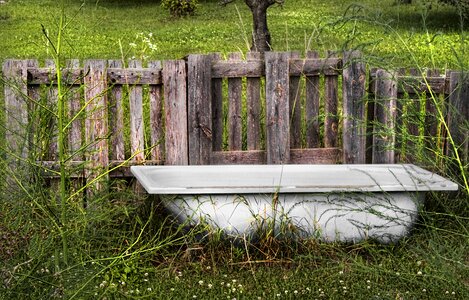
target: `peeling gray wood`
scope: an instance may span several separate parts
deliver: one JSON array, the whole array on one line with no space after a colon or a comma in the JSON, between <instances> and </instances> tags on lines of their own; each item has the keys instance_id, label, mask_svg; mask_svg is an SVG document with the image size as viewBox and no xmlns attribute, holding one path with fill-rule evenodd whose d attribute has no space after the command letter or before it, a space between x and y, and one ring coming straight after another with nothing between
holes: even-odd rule
<instances>
[{"instance_id":1,"label":"peeling gray wood","mask_svg":"<svg viewBox=\"0 0 469 300\"><path fill-rule=\"evenodd\" d=\"M164 98L165 112L165 126L166 130L165 139L165 164L172 165L188 165L188 125L186 83L186 66L184 60L176 60L174 61L164 61L163 66Z\"/></svg>"}]
</instances>

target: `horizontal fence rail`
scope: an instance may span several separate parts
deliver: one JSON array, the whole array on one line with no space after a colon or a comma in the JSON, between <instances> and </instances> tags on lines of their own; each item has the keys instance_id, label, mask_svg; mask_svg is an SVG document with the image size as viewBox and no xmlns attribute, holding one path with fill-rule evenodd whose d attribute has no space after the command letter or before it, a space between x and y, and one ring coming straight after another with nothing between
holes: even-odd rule
<instances>
[{"instance_id":1,"label":"horizontal fence rail","mask_svg":"<svg viewBox=\"0 0 469 300\"><path fill-rule=\"evenodd\" d=\"M435 145L448 155L454 148L448 147L447 126L461 157L467 161L468 138L467 134L469 87L467 74L450 71L382 70L373 68L369 73L360 52L328 53L322 59L317 51L309 51L303 59L298 52L269 52L262 56L258 53L230 53L224 60L220 54L189 55L186 60L151 61L145 66L138 60L127 61L107 60L68 61L62 70L62 82L66 87L66 102L69 166L71 176L91 181L107 170L107 177L130 177L129 166L140 164L163 164L182 165L191 164L386 163L414 161L416 153L412 151L418 143L421 154L431 145ZM30 158L43 168L43 175L53 177L57 174L57 126L55 121L57 98L57 73L52 62L48 61L42 66L35 60L6 60L3 66L5 107L6 150L14 161Z\"/></svg>"}]
</instances>

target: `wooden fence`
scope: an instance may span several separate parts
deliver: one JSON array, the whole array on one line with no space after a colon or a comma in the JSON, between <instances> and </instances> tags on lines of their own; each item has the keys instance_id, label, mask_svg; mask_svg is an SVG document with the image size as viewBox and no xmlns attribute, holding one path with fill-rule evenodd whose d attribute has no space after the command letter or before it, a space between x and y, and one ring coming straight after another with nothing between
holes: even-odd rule
<instances>
[{"instance_id":1,"label":"wooden fence","mask_svg":"<svg viewBox=\"0 0 469 300\"><path fill-rule=\"evenodd\" d=\"M403 70L392 72L379 69L368 72L359 52L351 51L340 57L329 51L324 59L316 52L308 52L305 59L295 52L267 52L263 58L257 53L248 53L244 60L240 53L230 53L225 61L219 54L189 55L186 60L150 61L145 68L140 61L130 61L125 68L121 61L87 60L81 67L77 60L68 61L63 71L63 81L66 88L68 151L71 157L66 164L75 168L71 175L92 180L104 170L111 170L110 177L130 176L128 166L136 164L219 164L346 163L389 163L414 160L408 150L415 139L396 139L396 136L423 136L421 143L437 143L446 152L448 137L440 118L447 120L453 141L459 146L460 154L467 162L469 82L463 73L447 71L442 77L436 70L423 75ZM35 60L7 60L2 67L5 81L6 149L16 159L28 157L47 167L50 176L57 167L57 129L54 116L57 99L56 72L51 61L41 68ZM417 115L418 124L407 122L411 112Z\"/></svg>"}]
</instances>

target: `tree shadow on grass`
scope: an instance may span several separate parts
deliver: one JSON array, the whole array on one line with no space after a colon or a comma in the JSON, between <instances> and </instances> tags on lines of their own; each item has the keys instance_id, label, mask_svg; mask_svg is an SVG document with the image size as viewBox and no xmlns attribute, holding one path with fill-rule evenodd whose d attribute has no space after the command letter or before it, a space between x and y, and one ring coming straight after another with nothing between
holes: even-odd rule
<instances>
[{"instance_id":1,"label":"tree shadow on grass","mask_svg":"<svg viewBox=\"0 0 469 300\"><path fill-rule=\"evenodd\" d=\"M393 10L388 10L385 14L386 18L394 20L391 23L393 27L408 30L425 30L451 32L459 32L462 30L469 30L469 19L463 20L460 14L456 8L444 5L440 5L435 7L431 7L426 11L417 5L401 5Z\"/></svg>"}]
</instances>

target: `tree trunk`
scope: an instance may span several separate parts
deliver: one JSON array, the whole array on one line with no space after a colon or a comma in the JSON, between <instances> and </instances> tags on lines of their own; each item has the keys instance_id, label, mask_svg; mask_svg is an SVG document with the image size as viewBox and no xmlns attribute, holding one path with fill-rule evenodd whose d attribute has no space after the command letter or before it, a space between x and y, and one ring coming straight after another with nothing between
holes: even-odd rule
<instances>
[{"instance_id":1,"label":"tree trunk","mask_svg":"<svg viewBox=\"0 0 469 300\"><path fill-rule=\"evenodd\" d=\"M251 48L251 51L261 52L261 53L272 50L271 46L271 42L270 33L268 29L267 20L267 8L276 2L272 0L244 0L252 12L253 18L253 36Z\"/></svg>"}]
</instances>

